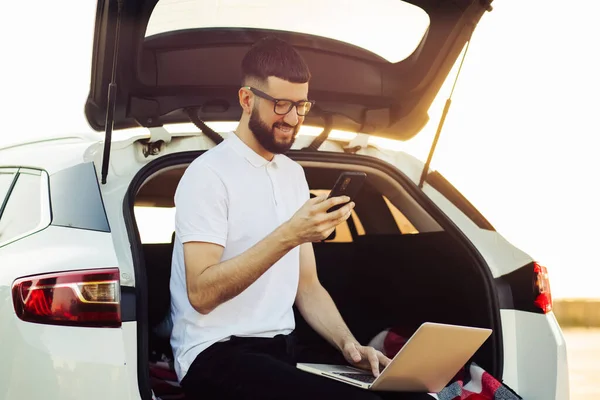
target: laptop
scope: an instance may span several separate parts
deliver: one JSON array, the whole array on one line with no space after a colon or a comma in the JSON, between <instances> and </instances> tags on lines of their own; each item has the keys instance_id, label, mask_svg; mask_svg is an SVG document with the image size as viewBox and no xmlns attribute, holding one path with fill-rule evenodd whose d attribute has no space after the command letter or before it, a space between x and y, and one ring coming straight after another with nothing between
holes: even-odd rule
<instances>
[{"instance_id":1,"label":"laptop","mask_svg":"<svg viewBox=\"0 0 600 400\"><path fill-rule=\"evenodd\" d=\"M377 391L421 392L436 393L442 390L468 361L492 333L491 329L425 322L414 333L394 357L389 365L375 378L371 372L349 366L308 363L298 363L297 368L307 372L317 374L366 389Z\"/></svg>"}]
</instances>

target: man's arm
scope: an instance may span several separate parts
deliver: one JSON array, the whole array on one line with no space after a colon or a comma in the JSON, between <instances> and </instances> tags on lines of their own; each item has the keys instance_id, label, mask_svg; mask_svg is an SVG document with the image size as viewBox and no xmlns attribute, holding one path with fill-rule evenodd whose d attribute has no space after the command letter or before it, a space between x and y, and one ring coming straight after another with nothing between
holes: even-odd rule
<instances>
[{"instance_id":1,"label":"man's arm","mask_svg":"<svg viewBox=\"0 0 600 400\"><path fill-rule=\"evenodd\" d=\"M379 373L379 364L386 366L391 361L380 352L371 347L362 346L353 336L343 319L332 298L320 282L317 275L315 258L312 243L303 243L300 248L300 280L296 300L296 304L303 317L311 327L337 349L342 352L347 361L363 368L370 368L376 377Z\"/></svg>"},{"instance_id":2,"label":"man's arm","mask_svg":"<svg viewBox=\"0 0 600 400\"><path fill-rule=\"evenodd\" d=\"M284 233L286 228L282 226L242 254L229 260L220 263L224 247L213 243L201 242L188 242L183 245L186 270L186 281L188 296L191 304L199 313L208 314L218 305L236 296L247 288L283 256L294 247L292 238Z\"/></svg>"},{"instance_id":3,"label":"man's arm","mask_svg":"<svg viewBox=\"0 0 600 400\"><path fill-rule=\"evenodd\" d=\"M193 307L202 314L210 313L217 306L241 293L282 257L293 248L303 243L326 238L338 224L347 219L354 204L350 203L331 213L326 212L331 206L349 201L348 197L339 197L328 199L323 195L309 200L296 212L292 218L245 252L231 259L220 262L224 247L213 243L191 241L184 243L184 256L188 297Z\"/></svg>"},{"instance_id":4,"label":"man's arm","mask_svg":"<svg viewBox=\"0 0 600 400\"><path fill-rule=\"evenodd\" d=\"M332 345L341 351L345 341L352 341L358 343L351 333L339 312L330 295L322 285L318 279L316 268L316 262L312 243L305 243L300 246L300 277L298 290L296 298L296 304L300 312L311 327Z\"/></svg>"}]
</instances>

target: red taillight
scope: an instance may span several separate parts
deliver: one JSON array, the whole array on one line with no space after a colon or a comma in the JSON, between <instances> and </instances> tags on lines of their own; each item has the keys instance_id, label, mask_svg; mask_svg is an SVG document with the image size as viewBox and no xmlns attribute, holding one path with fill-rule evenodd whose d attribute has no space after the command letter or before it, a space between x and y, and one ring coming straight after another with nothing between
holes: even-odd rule
<instances>
[{"instance_id":1,"label":"red taillight","mask_svg":"<svg viewBox=\"0 0 600 400\"><path fill-rule=\"evenodd\" d=\"M533 279L534 289L534 295L535 297L534 304L545 313L551 312L552 308L552 299L549 278L547 268L538 264L539 263L534 263L534 275Z\"/></svg>"},{"instance_id":2,"label":"red taillight","mask_svg":"<svg viewBox=\"0 0 600 400\"><path fill-rule=\"evenodd\" d=\"M104 269L84 271L64 272L21 278L15 281L12 288L13 301L17 316L23 321L48 324L93 327L121 327L119 270L115 268Z\"/></svg>"}]
</instances>

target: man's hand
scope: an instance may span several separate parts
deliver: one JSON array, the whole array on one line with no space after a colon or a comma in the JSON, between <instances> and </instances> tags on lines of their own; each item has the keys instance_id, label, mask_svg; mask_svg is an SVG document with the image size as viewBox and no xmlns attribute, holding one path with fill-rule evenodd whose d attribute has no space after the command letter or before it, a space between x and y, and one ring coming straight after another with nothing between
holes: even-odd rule
<instances>
[{"instance_id":1,"label":"man's hand","mask_svg":"<svg viewBox=\"0 0 600 400\"><path fill-rule=\"evenodd\" d=\"M355 205L348 196L340 196L327 199L327 195L322 195L308 200L292 217L287 223L290 239L294 245L299 245L303 243L319 241L325 239L332 233L336 226L345 221L351 216L351 212ZM328 213L327 210L333 206L346 203L342 208Z\"/></svg>"},{"instance_id":2,"label":"man's hand","mask_svg":"<svg viewBox=\"0 0 600 400\"><path fill-rule=\"evenodd\" d=\"M363 346L351 340L343 342L342 352L346 360L355 367L367 370L371 370L374 376L378 377L380 373L380 364L385 368L392 361L379 351L369 346Z\"/></svg>"}]
</instances>

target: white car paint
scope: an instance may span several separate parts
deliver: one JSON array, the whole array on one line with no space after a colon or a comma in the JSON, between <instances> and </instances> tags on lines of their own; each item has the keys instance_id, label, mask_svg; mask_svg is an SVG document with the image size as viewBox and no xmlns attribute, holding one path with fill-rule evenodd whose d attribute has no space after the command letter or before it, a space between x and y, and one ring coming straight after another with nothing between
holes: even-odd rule
<instances>
[{"instance_id":1,"label":"white car paint","mask_svg":"<svg viewBox=\"0 0 600 400\"><path fill-rule=\"evenodd\" d=\"M0 340L0 351L4 356L4 362L0 364L0 399L106 399L139 399L137 376L137 335L135 322L127 322L119 329L95 329L46 326L25 323L14 316L10 292L11 283L17 277L45 272L109 266L119 266L122 286L135 286L132 255L123 217L123 200L132 178L147 163L163 155L192 150L206 150L214 144L202 134L186 133L168 138L160 154L146 157L142 154L142 144L136 140L145 136L115 137L111 147L111 159L107 184L100 186L112 233L84 231L51 226L8 247L0 247L0 338L11 337L10 341ZM553 314L535 314L512 310L501 310L504 357L504 378L505 382L528 400L568 400L569 390L565 343ZM2 165L25 165L44 168L49 174L82 162L94 162L99 176L101 170L103 145L100 141L67 139L0 150ZM529 255L513 246L498 233L481 229L436 190L425 184L424 192L461 229L487 262L494 277L506 274L534 260ZM413 157L404 153L370 148L357 153L378 158L396 166L414 182L418 182L423 164ZM342 144L328 140L321 148L330 151L343 152ZM313 137L300 136L294 147L301 148L309 144ZM48 384L31 385L31 376L38 376ZM95 391L89 388L97 387L102 389Z\"/></svg>"},{"instance_id":2,"label":"white car paint","mask_svg":"<svg viewBox=\"0 0 600 400\"><path fill-rule=\"evenodd\" d=\"M0 399L22 400L47 399L73 400L130 399L134 388L137 393L137 380L133 380L128 370L132 367L137 371L135 364L126 363L125 347L137 348L134 341L125 342L124 328L89 328L47 325L24 322L17 317L14 310L11 291L14 280L24 276L63 271L111 267L118 266L114 252L110 233L50 226L40 232L0 248L0 351L3 361L0 365ZM102 390L90 390L93 386Z\"/></svg>"}]
</instances>

